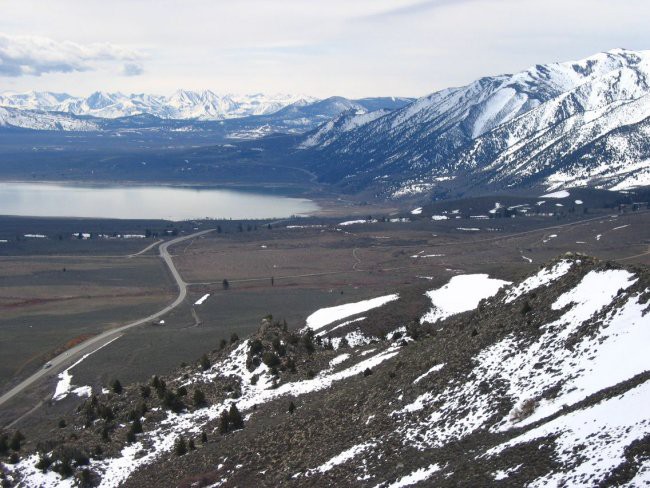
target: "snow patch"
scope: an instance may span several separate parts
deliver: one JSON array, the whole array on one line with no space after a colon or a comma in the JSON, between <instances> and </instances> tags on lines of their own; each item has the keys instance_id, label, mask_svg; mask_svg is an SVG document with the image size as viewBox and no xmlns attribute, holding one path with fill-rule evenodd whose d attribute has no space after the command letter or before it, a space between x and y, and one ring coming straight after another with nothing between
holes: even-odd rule
<instances>
[{"instance_id":1,"label":"snow patch","mask_svg":"<svg viewBox=\"0 0 650 488\"><path fill-rule=\"evenodd\" d=\"M539 196L541 197L539 198L545 198L562 199L566 198L570 196L569 192L565 190L562 190L554 192Z\"/></svg>"},{"instance_id":2,"label":"snow patch","mask_svg":"<svg viewBox=\"0 0 650 488\"><path fill-rule=\"evenodd\" d=\"M313 330L318 330L338 320L382 306L399 298L398 293L357 302L331 307L321 309L311 314L306 320L306 328L310 328Z\"/></svg>"},{"instance_id":3,"label":"snow patch","mask_svg":"<svg viewBox=\"0 0 650 488\"><path fill-rule=\"evenodd\" d=\"M441 288L429 291L425 294L431 299L433 306L431 310L421 318L420 323L433 323L459 313L474 309L482 299L490 297L496 294L502 286L509 284L511 282L491 278L486 274L472 274L470 275L461 275L452 277L448 283Z\"/></svg>"}]
</instances>

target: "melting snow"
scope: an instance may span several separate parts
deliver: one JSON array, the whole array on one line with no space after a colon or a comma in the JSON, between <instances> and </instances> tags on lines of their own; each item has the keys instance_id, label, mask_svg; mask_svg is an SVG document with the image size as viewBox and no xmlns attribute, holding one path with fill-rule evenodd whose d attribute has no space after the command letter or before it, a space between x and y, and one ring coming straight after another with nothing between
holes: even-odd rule
<instances>
[{"instance_id":1,"label":"melting snow","mask_svg":"<svg viewBox=\"0 0 650 488\"><path fill-rule=\"evenodd\" d=\"M558 486L596 486L613 469L625 461L625 450L634 441L650 434L650 420L645 407L650 404L650 382L647 381L620 396L605 400L593 406L566 414L488 451L488 456L493 456L513 446L549 436L554 436L553 444L555 448L557 461L565 464L562 470L540 478L527 485L533 487Z\"/></svg>"},{"instance_id":2,"label":"melting snow","mask_svg":"<svg viewBox=\"0 0 650 488\"><path fill-rule=\"evenodd\" d=\"M433 464L426 468L421 468L401 478L387 486L384 488L400 488L414 485L418 483L426 480L441 469L439 465ZM379 484L376 488L383 487L383 484Z\"/></svg>"},{"instance_id":3,"label":"melting snow","mask_svg":"<svg viewBox=\"0 0 650 488\"><path fill-rule=\"evenodd\" d=\"M501 287L510 282L491 278L486 274L474 274L470 275L461 275L452 277L448 283L441 288L430 291L425 294L432 300L433 308L421 318L421 323L427 322L434 323L455 314L474 309L482 299L495 295Z\"/></svg>"},{"instance_id":4,"label":"melting snow","mask_svg":"<svg viewBox=\"0 0 650 488\"><path fill-rule=\"evenodd\" d=\"M356 347L368 344L377 339L374 337L370 337L365 335L359 330L355 330L345 335L344 337L350 347ZM337 350L341 347L342 337L333 338L331 342L334 349Z\"/></svg>"},{"instance_id":5,"label":"melting snow","mask_svg":"<svg viewBox=\"0 0 650 488\"><path fill-rule=\"evenodd\" d=\"M512 474L518 470L524 465L520 464L516 466L505 470L500 470L496 471L493 475L495 481L499 481L507 478Z\"/></svg>"},{"instance_id":6,"label":"melting snow","mask_svg":"<svg viewBox=\"0 0 650 488\"><path fill-rule=\"evenodd\" d=\"M321 309L311 314L306 320L306 327L316 330L320 329L338 320L376 308L398 299L398 293L384 296L358 302L331 307Z\"/></svg>"},{"instance_id":7,"label":"melting snow","mask_svg":"<svg viewBox=\"0 0 650 488\"><path fill-rule=\"evenodd\" d=\"M443 254L428 254L426 255L419 253L418 254L410 256L412 258L423 258L440 257L445 255Z\"/></svg>"},{"instance_id":8,"label":"melting snow","mask_svg":"<svg viewBox=\"0 0 650 488\"><path fill-rule=\"evenodd\" d=\"M427 372L426 372L414 380L413 383L415 384L417 383L429 375L434 372L440 371L444 366L444 363L443 363L432 366Z\"/></svg>"},{"instance_id":9,"label":"melting snow","mask_svg":"<svg viewBox=\"0 0 650 488\"><path fill-rule=\"evenodd\" d=\"M541 242L545 243L549 242L551 239L556 238L557 238L557 234L552 234L547 237L548 238L543 239L543 241Z\"/></svg>"},{"instance_id":10,"label":"melting snow","mask_svg":"<svg viewBox=\"0 0 650 488\"><path fill-rule=\"evenodd\" d=\"M495 207L488 212L491 214L495 214L502 206L499 202L495 202Z\"/></svg>"},{"instance_id":11,"label":"melting snow","mask_svg":"<svg viewBox=\"0 0 650 488\"><path fill-rule=\"evenodd\" d=\"M196 304L194 305L200 305L207 300L207 299L210 295L209 293L204 295L194 303Z\"/></svg>"},{"instance_id":12,"label":"melting snow","mask_svg":"<svg viewBox=\"0 0 650 488\"><path fill-rule=\"evenodd\" d=\"M317 472L324 473L339 465L343 464L348 461L356 457L376 445L375 443L369 442L353 446L350 448L333 457L319 467L311 469L305 473L308 476Z\"/></svg>"},{"instance_id":13,"label":"melting snow","mask_svg":"<svg viewBox=\"0 0 650 488\"><path fill-rule=\"evenodd\" d=\"M535 275L528 278L519 284L513 287L507 291L506 298L504 299L505 303L509 303L521 296L533 290L542 286L547 286L567 273L573 265L573 261L563 260L556 264L550 268L544 268Z\"/></svg>"},{"instance_id":14,"label":"melting snow","mask_svg":"<svg viewBox=\"0 0 650 488\"><path fill-rule=\"evenodd\" d=\"M416 215L420 215L422 212L422 207L418 207L418 208L412 210L411 213L411 214Z\"/></svg>"},{"instance_id":15,"label":"melting snow","mask_svg":"<svg viewBox=\"0 0 650 488\"><path fill-rule=\"evenodd\" d=\"M349 358L350 358L350 354L346 353L343 354L339 355L332 359L329 364L331 368L332 367L333 367L344 362Z\"/></svg>"},{"instance_id":16,"label":"melting snow","mask_svg":"<svg viewBox=\"0 0 650 488\"><path fill-rule=\"evenodd\" d=\"M369 220L361 219L363 220L354 220L342 222L337 225L343 226L346 226L358 224L374 223L379 222L375 219Z\"/></svg>"},{"instance_id":17,"label":"melting snow","mask_svg":"<svg viewBox=\"0 0 650 488\"><path fill-rule=\"evenodd\" d=\"M338 329L346 326L356 322L362 321L366 319L366 317L359 317L359 318L343 322L343 323L337 325L331 329L327 330L322 330L315 334L317 336L323 336L329 334Z\"/></svg>"},{"instance_id":18,"label":"melting snow","mask_svg":"<svg viewBox=\"0 0 650 488\"><path fill-rule=\"evenodd\" d=\"M333 383L359 375L368 368L373 368L398 354L399 347L393 346L338 372L324 375L312 379L283 384L276 388L271 388L271 376L263 363L254 371L248 371L246 365L248 342L244 341L224 360L213 365L208 371L197 374L193 379L197 381L211 381L218 376L235 376L241 379L242 393L240 398L227 400L204 409L176 414L170 412L165 420L161 421L155 430L143 434L142 441L128 445L121 452L121 457L91 461L91 468L102 475L100 487L112 487L120 485L139 467L153 462L164 453L172 450L175 441L180 434L189 434L198 435L205 423L218 418L221 412L235 402L242 413L258 405L282 396L297 396L329 388ZM57 474L52 472L44 475L34 467L39 457L33 456L14 466L21 473L27 486L59 487L66 485ZM250 381L254 375L260 375L259 380L253 385ZM145 444L152 446L145 449ZM42 481L47 477L47 482Z\"/></svg>"},{"instance_id":19,"label":"melting snow","mask_svg":"<svg viewBox=\"0 0 650 488\"><path fill-rule=\"evenodd\" d=\"M551 388L560 387L553 400L540 402L531 416L515 424L508 415L489 429L496 432L540 420L559 411L563 405L572 405L601 390L642 373L648 369L648 357L645 351L650 340L650 314L642 315L648 306L640 304L640 296L630 296L622 306L603 316L603 310L615 300L621 290L629 288L636 280L633 274L623 270L590 271L573 289L560 296L552 306L554 310L563 310L563 315L559 319L540 328L544 334L531 344L522 340L514 333L497 343L482 350L474 359L475 365L471 373L451 382L442 392L426 392L394 414L399 419L408 419L411 414L433 405L437 407L423 420L398 427L398 432L405 438L404 442L423 449L442 446L451 441L460 439L482 427L496 414L496 406L492 392L482 393L480 386L483 382L505 384L507 395L516 404L524 400L538 398ZM595 334L581 336L569 349L566 342L574 337L583 323L589 319L603 322ZM547 281L550 276L538 276L538 282Z\"/></svg>"},{"instance_id":20,"label":"melting snow","mask_svg":"<svg viewBox=\"0 0 650 488\"><path fill-rule=\"evenodd\" d=\"M566 198L570 196L569 192L565 190L562 190L546 194L541 196L540 198L546 198L561 199Z\"/></svg>"},{"instance_id":21,"label":"melting snow","mask_svg":"<svg viewBox=\"0 0 650 488\"><path fill-rule=\"evenodd\" d=\"M91 355L118 339L120 335L91 352L84 355L77 361L58 375L59 380L56 386L52 399L56 401L62 400L71 392L72 384L72 375L70 371ZM84 386L75 389L73 392L80 396L85 395L90 386Z\"/></svg>"}]
</instances>

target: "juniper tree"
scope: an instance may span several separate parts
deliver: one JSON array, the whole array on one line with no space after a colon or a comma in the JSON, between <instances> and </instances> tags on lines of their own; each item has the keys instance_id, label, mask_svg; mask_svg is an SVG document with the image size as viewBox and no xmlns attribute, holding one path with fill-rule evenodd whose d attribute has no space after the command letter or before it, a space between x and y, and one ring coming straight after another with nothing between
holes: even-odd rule
<instances>
[{"instance_id":1,"label":"juniper tree","mask_svg":"<svg viewBox=\"0 0 650 488\"><path fill-rule=\"evenodd\" d=\"M25 436L19 431L21 430L16 430L18 431L15 431L9 443L9 447L14 451L19 451L21 448L21 443L25 438Z\"/></svg>"},{"instance_id":2,"label":"juniper tree","mask_svg":"<svg viewBox=\"0 0 650 488\"><path fill-rule=\"evenodd\" d=\"M219 429L221 434L224 434L228 432L229 428L229 417L228 413L225 409L221 414L220 416Z\"/></svg>"},{"instance_id":3,"label":"juniper tree","mask_svg":"<svg viewBox=\"0 0 650 488\"><path fill-rule=\"evenodd\" d=\"M200 365L202 370L205 371L210 368L211 364L207 354L203 354L203 355L200 359Z\"/></svg>"},{"instance_id":4,"label":"juniper tree","mask_svg":"<svg viewBox=\"0 0 650 488\"><path fill-rule=\"evenodd\" d=\"M313 343L313 340L311 335L307 334L308 335L304 335L302 339L303 345L309 354L313 353L315 351L315 347Z\"/></svg>"},{"instance_id":5,"label":"juniper tree","mask_svg":"<svg viewBox=\"0 0 650 488\"><path fill-rule=\"evenodd\" d=\"M240 413L235 404L232 404L229 411L228 415L229 421L232 426L233 430L243 429L244 425L243 419Z\"/></svg>"},{"instance_id":6,"label":"juniper tree","mask_svg":"<svg viewBox=\"0 0 650 488\"><path fill-rule=\"evenodd\" d=\"M101 437L104 442L108 442L110 439L110 431L108 425L105 423L102 428L101 433Z\"/></svg>"},{"instance_id":7,"label":"juniper tree","mask_svg":"<svg viewBox=\"0 0 650 488\"><path fill-rule=\"evenodd\" d=\"M40 470L44 473L48 471L53 462L52 458L48 455L43 453L39 453L39 458L36 464L35 465L36 468Z\"/></svg>"},{"instance_id":8,"label":"juniper tree","mask_svg":"<svg viewBox=\"0 0 650 488\"><path fill-rule=\"evenodd\" d=\"M111 384L111 388L113 392L117 394L121 394L123 390L123 388L119 380L117 379L115 379Z\"/></svg>"},{"instance_id":9,"label":"juniper tree","mask_svg":"<svg viewBox=\"0 0 650 488\"><path fill-rule=\"evenodd\" d=\"M164 406L175 413L179 413L183 410L185 406L181 399L175 394L171 391L167 390L165 393L162 400L163 406Z\"/></svg>"},{"instance_id":10,"label":"juniper tree","mask_svg":"<svg viewBox=\"0 0 650 488\"><path fill-rule=\"evenodd\" d=\"M263 351L263 346L262 342L258 339L254 339L249 341L249 347L251 355L256 355Z\"/></svg>"},{"instance_id":11,"label":"juniper tree","mask_svg":"<svg viewBox=\"0 0 650 488\"><path fill-rule=\"evenodd\" d=\"M176 440L175 442L174 449L175 454L179 456L185 455L187 452L187 445L185 440L183 436L179 436Z\"/></svg>"},{"instance_id":12,"label":"juniper tree","mask_svg":"<svg viewBox=\"0 0 650 488\"><path fill-rule=\"evenodd\" d=\"M3 434L1 435L0 436L0 455L6 455L9 449L9 438L8 434Z\"/></svg>"},{"instance_id":13,"label":"juniper tree","mask_svg":"<svg viewBox=\"0 0 650 488\"><path fill-rule=\"evenodd\" d=\"M278 366L281 362L279 358L275 353L269 351L265 351L262 356L262 360L269 368L273 368Z\"/></svg>"},{"instance_id":14,"label":"juniper tree","mask_svg":"<svg viewBox=\"0 0 650 488\"><path fill-rule=\"evenodd\" d=\"M143 429L141 421L139 418L136 418L131 425L131 431L135 434L139 434L143 432Z\"/></svg>"},{"instance_id":15,"label":"juniper tree","mask_svg":"<svg viewBox=\"0 0 650 488\"><path fill-rule=\"evenodd\" d=\"M135 442L136 441L136 437L135 433L131 430L128 430L126 436L126 442L130 444Z\"/></svg>"},{"instance_id":16,"label":"juniper tree","mask_svg":"<svg viewBox=\"0 0 650 488\"><path fill-rule=\"evenodd\" d=\"M195 389L193 395L193 403L196 408L201 408L205 406L206 404L206 399L205 395L202 390L198 389Z\"/></svg>"}]
</instances>

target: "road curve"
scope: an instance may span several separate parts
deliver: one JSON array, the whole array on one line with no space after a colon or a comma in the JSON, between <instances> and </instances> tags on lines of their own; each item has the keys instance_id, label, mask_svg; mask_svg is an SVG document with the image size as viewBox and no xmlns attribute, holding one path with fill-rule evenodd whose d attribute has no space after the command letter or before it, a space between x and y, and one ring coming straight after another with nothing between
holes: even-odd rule
<instances>
[{"instance_id":1,"label":"road curve","mask_svg":"<svg viewBox=\"0 0 650 488\"><path fill-rule=\"evenodd\" d=\"M168 251L169 247L186 240L198 237L214 230L209 229L203 231L180 237L163 243L159 248L159 254L169 269L178 287L179 293L175 300L161 310L146 317L119 327L108 330L81 343L50 360L51 367L46 369L40 369L4 394L0 398L0 406L43 377L54 376L85 354L92 353L130 328L152 321L166 314L183 302L187 295L187 285L176 268Z\"/></svg>"}]
</instances>

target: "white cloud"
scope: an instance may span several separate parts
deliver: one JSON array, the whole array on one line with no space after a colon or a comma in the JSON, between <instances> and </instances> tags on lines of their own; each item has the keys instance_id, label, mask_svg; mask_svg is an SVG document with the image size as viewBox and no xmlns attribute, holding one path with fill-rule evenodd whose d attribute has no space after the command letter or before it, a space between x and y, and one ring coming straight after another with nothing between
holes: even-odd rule
<instances>
[{"instance_id":1,"label":"white cloud","mask_svg":"<svg viewBox=\"0 0 650 488\"><path fill-rule=\"evenodd\" d=\"M101 43L81 44L69 41L57 41L49 38L36 36L12 36L0 33L0 76L16 77L28 75L37 76L47 73L66 73L88 71L93 70L96 62L119 61L129 61L123 68L123 73L130 75L142 73L142 66L133 62L142 59L142 54L121 46L108 43Z\"/></svg>"},{"instance_id":2,"label":"white cloud","mask_svg":"<svg viewBox=\"0 0 650 488\"><path fill-rule=\"evenodd\" d=\"M323 97L334 95L357 97L380 95L420 96L445 87L463 85L483 76L517 71L538 63L578 59L615 47L650 49L650 30L646 26L650 13L649 0L317 0L187 0L183 2L172 0L83 0L57 0L53 9L51 0L16 0L2 2L1 30L9 35L36 34L53 39L68 39L78 46L95 46L96 40L129 47L147 53L145 71L137 76L123 76L140 70L124 66L142 62L137 59L121 59L108 62L84 58L63 71L41 70L47 76L7 76L6 70L17 70L15 61L4 66L3 88L16 91L39 90L68 91L82 96L98 89L111 91L169 93L180 87L191 89L211 89L217 92L293 92Z\"/></svg>"},{"instance_id":3,"label":"white cloud","mask_svg":"<svg viewBox=\"0 0 650 488\"><path fill-rule=\"evenodd\" d=\"M122 74L125 76L138 76L143 74L144 72L143 66L139 63L125 63L122 69Z\"/></svg>"}]
</instances>

